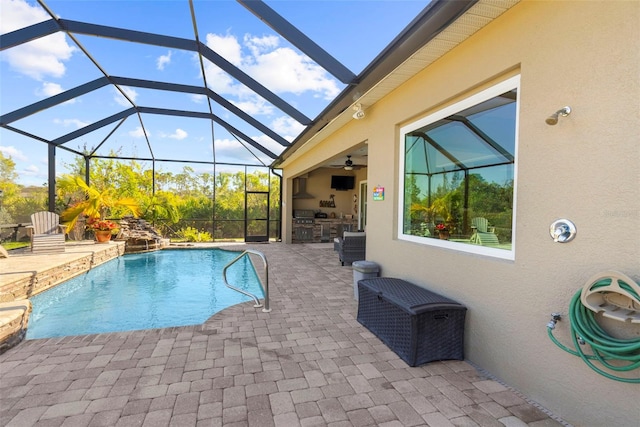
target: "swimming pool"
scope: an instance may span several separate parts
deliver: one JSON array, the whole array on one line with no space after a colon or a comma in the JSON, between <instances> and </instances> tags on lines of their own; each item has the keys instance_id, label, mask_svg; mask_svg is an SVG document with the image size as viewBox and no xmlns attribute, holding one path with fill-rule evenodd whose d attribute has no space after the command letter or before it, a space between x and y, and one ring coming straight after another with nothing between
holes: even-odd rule
<instances>
[{"instance_id":1,"label":"swimming pool","mask_svg":"<svg viewBox=\"0 0 640 427\"><path fill-rule=\"evenodd\" d=\"M30 339L124 331L201 324L214 314L233 305L252 299L225 286L222 274L223 267L240 253L216 249L177 249L138 254L124 255L31 298L33 309L30 318L26 338ZM260 298L264 296L258 277L248 257L244 256L226 271L229 283Z\"/></svg>"}]
</instances>

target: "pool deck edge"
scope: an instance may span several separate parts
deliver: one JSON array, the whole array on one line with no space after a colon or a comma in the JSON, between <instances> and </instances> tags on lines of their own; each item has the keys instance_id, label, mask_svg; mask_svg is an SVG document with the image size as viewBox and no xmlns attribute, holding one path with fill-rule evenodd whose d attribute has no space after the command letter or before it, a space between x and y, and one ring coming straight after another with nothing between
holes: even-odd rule
<instances>
[{"instance_id":1,"label":"pool deck edge","mask_svg":"<svg viewBox=\"0 0 640 427\"><path fill-rule=\"evenodd\" d=\"M68 242L65 246L65 253L32 255L28 250L11 251L9 257L0 259L0 354L21 342L25 336L31 310L31 304L28 298L86 272L97 266L124 254L125 246L124 242L111 242L107 244L96 244L90 240L80 242Z\"/></svg>"}]
</instances>

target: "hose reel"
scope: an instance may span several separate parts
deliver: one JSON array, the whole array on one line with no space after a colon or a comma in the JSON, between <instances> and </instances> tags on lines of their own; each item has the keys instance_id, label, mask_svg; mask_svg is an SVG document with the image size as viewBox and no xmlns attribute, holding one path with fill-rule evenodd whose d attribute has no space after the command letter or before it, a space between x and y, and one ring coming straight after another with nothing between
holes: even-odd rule
<instances>
[{"instance_id":1,"label":"hose reel","mask_svg":"<svg viewBox=\"0 0 640 427\"><path fill-rule=\"evenodd\" d=\"M631 383L640 383L640 378L620 377L604 370L594 363L595 361L607 369L616 372L628 372L640 367L640 337L625 339L613 337L598 324L595 316L602 312L602 316L634 326L640 324L640 286L632 279L622 273L615 271L607 271L591 277L584 286L573 295L569 307L569 315L572 339L575 350L568 348L557 340L552 332L557 322L561 320L561 314L553 313L550 321L547 325L548 336L557 346L571 354L578 356L594 371L610 379ZM583 349L588 344L591 350L590 354L585 353Z\"/></svg>"}]
</instances>

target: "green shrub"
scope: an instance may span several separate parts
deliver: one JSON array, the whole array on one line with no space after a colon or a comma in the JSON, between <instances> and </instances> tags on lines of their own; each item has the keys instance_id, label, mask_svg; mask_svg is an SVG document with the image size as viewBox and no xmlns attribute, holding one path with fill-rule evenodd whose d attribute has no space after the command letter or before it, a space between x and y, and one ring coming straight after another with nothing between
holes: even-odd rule
<instances>
[{"instance_id":1,"label":"green shrub","mask_svg":"<svg viewBox=\"0 0 640 427\"><path fill-rule=\"evenodd\" d=\"M202 232L195 228L191 227L187 227L181 229L176 232L178 239L183 240L189 242L207 242L213 240L211 234L207 232Z\"/></svg>"}]
</instances>

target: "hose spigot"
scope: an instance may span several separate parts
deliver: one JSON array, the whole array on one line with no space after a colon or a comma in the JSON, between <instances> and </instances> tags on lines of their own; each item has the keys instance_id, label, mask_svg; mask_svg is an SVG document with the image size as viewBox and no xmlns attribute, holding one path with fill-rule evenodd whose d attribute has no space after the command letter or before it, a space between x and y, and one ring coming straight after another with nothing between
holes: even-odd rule
<instances>
[{"instance_id":1,"label":"hose spigot","mask_svg":"<svg viewBox=\"0 0 640 427\"><path fill-rule=\"evenodd\" d=\"M552 312L550 321L547 324L547 328L551 329L555 329L556 323L561 320L561 314L559 313L553 313Z\"/></svg>"}]
</instances>

